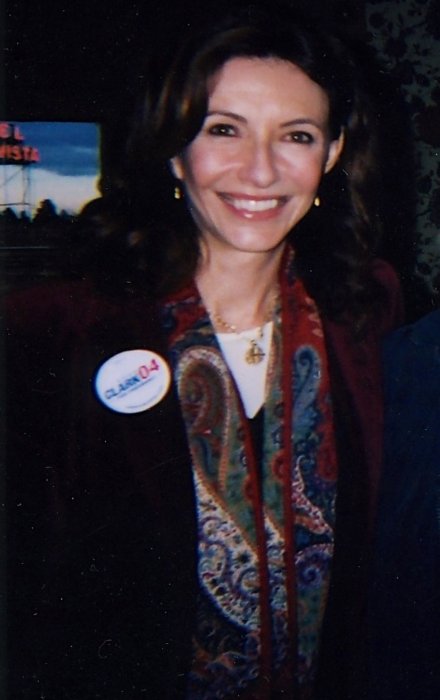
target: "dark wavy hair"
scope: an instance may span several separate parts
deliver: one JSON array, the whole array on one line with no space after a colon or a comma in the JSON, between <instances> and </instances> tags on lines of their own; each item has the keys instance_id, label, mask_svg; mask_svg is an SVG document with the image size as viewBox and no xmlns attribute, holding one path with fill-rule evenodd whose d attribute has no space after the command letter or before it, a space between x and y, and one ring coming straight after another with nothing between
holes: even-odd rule
<instances>
[{"instance_id":1,"label":"dark wavy hair","mask_svg":"<svg viewBox=\"0 0 440 700\"><path fill-rule=\"evenodd\" d=\"M358 321L367 316L379 294L369 272L378 239L374 202L376 169L374 116L361 70L343 41L317 27L315 22L293 14L291 10L272 12L243 10L217 24L211 22L190 34L170 61L149 60L147 80L133 117L123 167L117 176L103 183L103 200L86 209L85 219L99 225L107 246L106 263L108 271L112 255L120 275L132 283L137 280L159 296L180 287L194 275L199 256L198 233L184 201L177 201L172 197L176 183L169 166L169 159L182 152L200 130L207 111L209 79L230 59L236 57L277 58L297 65L326 92L329 102L329 127L331 139L336 139L344 130L345 144L341 158L334 169L323 178L320 188L321 206L313 208L288 235L296 251L297 270L323 314L335 318L347 314ZM108 273L112 285L116 275Z\"/></svg>"}]
</instances>

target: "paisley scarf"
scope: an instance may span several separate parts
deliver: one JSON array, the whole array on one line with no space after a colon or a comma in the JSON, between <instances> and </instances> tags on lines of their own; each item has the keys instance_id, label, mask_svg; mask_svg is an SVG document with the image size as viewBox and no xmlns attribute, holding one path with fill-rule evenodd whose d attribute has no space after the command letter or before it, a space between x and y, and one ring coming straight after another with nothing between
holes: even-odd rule
<instances>
[{"instance_id":1,"label":"paisley scarf","mask_svg":"<svg viewBox=\"0 0 440 700\"><path fill-rule=\"evenodd\" d=\"M337 471L329 377L322 327L314 302L308 297L300 280L295 277L291 258L286 259L280 275L280 305L276 311L264 410L261 460L255 453L251 433L236 386L223 358L209 316L194 284L167 300L163 307L163 324L169 339L169 353L191 449L198 518L198 550L199 604L194 636L194 651L187 696L189 700L209 700L213 698L249 698L299 697L311 697L320 639L320 632L328 591L333 548Z\"/></svg>"}]
</instances>

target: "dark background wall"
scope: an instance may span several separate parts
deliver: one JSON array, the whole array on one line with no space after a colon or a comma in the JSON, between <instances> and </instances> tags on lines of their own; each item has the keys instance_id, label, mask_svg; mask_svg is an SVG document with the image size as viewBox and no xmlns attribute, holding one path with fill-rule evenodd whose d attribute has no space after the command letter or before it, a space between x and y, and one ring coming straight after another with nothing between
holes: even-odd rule
<instances>
[{"instance_id":1,"label":"dark background wall","mask_svg":"<svg viewBox=\"0 0 440 700\"><path fill-rule=\"evenodd\" d=\"M395 127L388 130L384 136L391 143L395 139L403 118L408 119L409 129L414 137L414 153L412 167L395 168L394 159L389 160L385 167L394 172L396 183L414 181L415 217L410 223L413 234L412 238L416 253L416 271L419 278L425 281L431 297L440 290L440 0L369 0L365 5L365 15L368 41L375 49L382 62L383 70L393 87L384 101L384 111ZM402 208L402 199L394 200L391 196L389 208ZM400 99L401 109L396 99L397 95ZM400 217L403 224L405 214Z\"/></svg>"},{"instance_id":2,"label":"dark background wall","mask_svg":"<svg viewBox=\"0 0 440 700\"><path fill-rule=\"evenodd\" d=\"M132 73L140 68L141 57L149 45L160 47L177 45L183 28L203 12L217 17L223 8L230 6L234 0L169 0L165 3L161 0L61 0L57 2L52 0L3 0L6 43L6 99L4 109L18 119L54 119L107 120L124 97L125 88ZM292 5L303 5L317 16L317 22L329 14L345 25L362 27L364 20L364 0L317 0L299 1L292 0ZM257 0L253 3L240 2L241 5L256 5L263 0Z\"/></svg>"}]
</instances>

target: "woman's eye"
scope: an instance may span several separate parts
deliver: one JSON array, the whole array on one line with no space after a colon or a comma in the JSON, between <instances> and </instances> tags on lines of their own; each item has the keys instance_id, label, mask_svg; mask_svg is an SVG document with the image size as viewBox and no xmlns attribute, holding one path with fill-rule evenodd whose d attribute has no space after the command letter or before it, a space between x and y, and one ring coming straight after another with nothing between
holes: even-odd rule
<instances>
[{"instance_id":1,"label":"woman's eye","mask_svg":"<svg viewBox=\"0 0 440 700\"><path fill-rule=\"evenodd\" d=\"M296 132L291 132L286 135L286 139L293 142L303 144L311 144L315 141L314 137L311 133L307 132L299 131L294 131Z\"/></svg>"},{"instance_id":2,"label":"woman's eye","mask_svg":"<svg viewBox=\"0 0 440 700\"><path fill-rule=\"evenodd\" d=\"M228 137L236 135L236 131L235 127L229 124L215 124L210 126L209 126L207 130L209 134L216 136L226 136Z\"/></svg>"}]
</instances>

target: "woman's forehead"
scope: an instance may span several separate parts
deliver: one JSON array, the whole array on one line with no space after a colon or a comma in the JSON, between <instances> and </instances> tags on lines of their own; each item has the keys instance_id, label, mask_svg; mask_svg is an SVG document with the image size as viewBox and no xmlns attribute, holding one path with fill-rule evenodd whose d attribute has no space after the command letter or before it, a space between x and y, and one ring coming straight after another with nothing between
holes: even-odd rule
<instances>
[{"instance_id":1,"label":"woman's forehead","mask_svg":"<svg viewBox=\"0 0 440 700\"><path fill-rule=\"evenodd\" d=\"M328 118L328 98L326 92L297 65L286 60L274 57L234 57L225 62L211 78L208 88L208 111L225 110L230 108L243 109L255 107L262 110L276 108L282 111L302 110L310 116L315 116L319 122Z\"/></svg>"}]
</instances>

